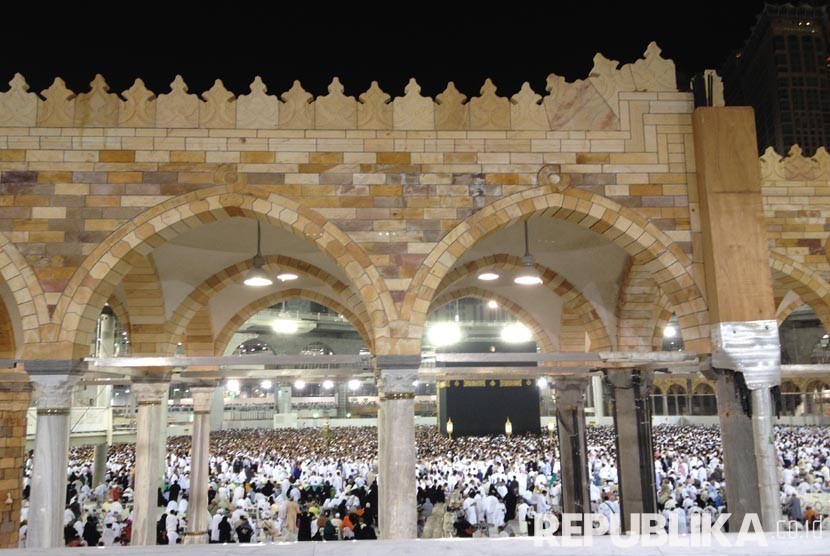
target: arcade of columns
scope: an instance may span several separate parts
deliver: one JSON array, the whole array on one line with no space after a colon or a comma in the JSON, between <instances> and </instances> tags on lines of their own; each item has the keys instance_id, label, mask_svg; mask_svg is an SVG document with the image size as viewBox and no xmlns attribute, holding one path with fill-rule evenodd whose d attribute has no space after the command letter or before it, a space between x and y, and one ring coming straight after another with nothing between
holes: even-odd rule
<instances>
[{"instance_id":1,"label":"arcade of columns","mask_svg":"<svg viewBox=\"0 0 830 556\"><path fill-rule=\"evenodd\" d=\"M623 66L598 54L588 79L571 83L551 74L544 98L527 86L508 99L489 81L469 100L452 85L434 99L423 97L414 79L394 101L375 84L355 100L335 78L326 94L315 99L297 83L281 96L270 95L258 77L247 94L236 97L219 82L199 97L178 77L163 95L149 92L140 80L117 96L98 75L87 92L75 94L59 79L38 97L17 74L0 97L0 262L4 311L0 311L0 351L18 366L0 373L0 493L11 492L13 502L0 510L0 546L16 546L26 409L33 398L38 414L28 533L30 547L61 546L70 408L101 310L107 302L130 333L134 356L173 356L179 343L187 356L221 356L236 326L255 311L291 297L306 297L336 309L354 324L373 353L379 390L380 533L387 538L415 538L414 480L415 469L414 386L426 316L443 299L488 291L472 281L479 269L520 267L519 253L489 253L475 260L467 255L482 240L529 219L558 219L598 234L627 257L615 306L602 307L602 299L537 262L547 284L542 294L562 299L555 328L543 308L503 299L532 330L544 353L592 351L646 354L659 349L662 326L675 313L687 351L712 356L711 377L716 379L732 513L759 512L766 527L775 521L775 478L770 444L759 441L770 428L770 388L777 384L778 355L741 350L730 335L765 346L777 341L776 321L804 302L827 324L830 320L825 214L830 206L830 157L822 150L811 159L794 150L786 159L769 150L758 164L751 109L716 107L694 109L691 93L677 91L674 66L652 42L641 59ZM250 218L314 245L321 267L295 253L267 256L266 268L298 270L313 287L274 287L257 296L232 289L251 267L249 253L226 267L210 268L180 297L166 293L156 255L178 237L233 218ZM613 390L624 526L632 513L655 510L648 390L654 375L649 366L605 368L605 379ZM159 439L170 368L135 367L131 371L138 412L133 544L152 544L161 447ZM553 369L562 449L565 511L582 511L589 504L585 490L584 405L586 376ZM213 384L195 385L191 508L204 507ZM185 542L207 542L205 515L194 511ZM221 313L213 301L233 290L239 296L235 314ZM751 415L736 399L751 395ZM735 464L754 453L756 467Z\"/></svg>"}]
</instances>

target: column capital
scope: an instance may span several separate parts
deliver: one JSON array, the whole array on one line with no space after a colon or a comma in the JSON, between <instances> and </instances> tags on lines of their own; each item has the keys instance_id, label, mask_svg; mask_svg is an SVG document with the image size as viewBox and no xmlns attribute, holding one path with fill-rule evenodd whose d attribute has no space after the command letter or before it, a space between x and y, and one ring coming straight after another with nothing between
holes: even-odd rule
<instances>
[{"instance_id":1,"label":"column capital","mask_svg":"<svg viewBox=\"0 0 830 556\"><path fill-rule=\"evenodd\" d=\"M605 381L615 388L626 389L638 386L643 390L647 391L650 387L653 381L654 375L654 371L635 368L624 368L620 369L617 368L613 369L605 369Z\"/></svg>"},{"instance_id":2,"label":"column capital","mask_svg":"<svg viewBox=\"0 0 830 556\"><path fill-rule=\"evenodd\" d=\"M217 386L213 385L200 385L196 386L190 386L190 391L193 401L193 409L194 413L209 413L211 408L214 393L215 393Z\"/></svg>"},{"instance_id":3,"label":"column capital","mask_svg":"<svg viewBox=\"0 0 830 556\"><path fill-rule=\"evenodd\" d=\"M376 369L381 370L412 369L418 369L421 364L421 354L409 355L398 355L380 354L375 356L375 365Z\"/></svg>"},{"instance_id":4,"label":"column capital","mask_svg":"<svg viewBox=\"0 0 830 556\"><path fill-rule=\"evenodd\" d=\"M160 404L164 396L169 390L169 382L132 382L131 389L139 405L156 405Z\"/></svg>"},{"instance_id":5,"label":"column capital","mask_svg":"<svg viewBox=\"0 0 830 556\"><path fill-rule=\"evenodd\" d=\"M559 376L554 378L552 382L554 387L557 407L571 407L584 405L586 388L590 380L590 376Z\"/></svg>"},{"instance_id":6,"label":"column capital","mask_svg":"<svg viewBox=\"0 0 830 556\"><path fill-rule=\"evenodd\" d=\"M48 412L54 410L70 410L72 403L72 396L74 389L80 378L78 375L62 374L39 374L30 377L34 388L33 397L36 401L38 412Z\"/></svg>"},{"instance_id":7,"label":"column capital","mask_svg":"<svg viewBox=\"0 0 830 556\"><path fill-rule=\"evenodd\" d=\"M415 389L415 384L418 374L418 368L411 368L409 369L381 369L379 373L378 388L382 398L410 398L414 397Z\"/></svg>"}]
</instances>

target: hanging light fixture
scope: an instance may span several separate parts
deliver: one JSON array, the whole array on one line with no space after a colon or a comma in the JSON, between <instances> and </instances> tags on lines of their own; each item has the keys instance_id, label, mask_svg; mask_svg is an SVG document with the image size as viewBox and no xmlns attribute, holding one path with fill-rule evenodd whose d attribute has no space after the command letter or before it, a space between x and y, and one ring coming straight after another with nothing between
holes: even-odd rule
<instances>
[{"instance_id":1,"label":"hanging light fixture","mask_svg":"<svg viewBox=\"0 0 830 556\"><path fill-rule=\"evenodd\" d=\"M247 274L243 282L246 286L259 287L269 286L273 284L273 282L268 276L262 268L265 264L265 260L261 253L260 245L261 243L261 237L260 222L257 220L257 252L252 261L252 268Z\"/></svg>"},{"instance_id":2,"label":"hanging light fixture","mask_svg":"<svg viewBox=\"0 0 830 556\"><path fill-rule=\"evenodd\" d=\"M514 283L521 285L538 285L543 283L539 272L535 267L535 259L529 252L528 229L528 222L524 221L525 254L522 258L522 268L514 279Z\"/></svg>"}]
</instances>

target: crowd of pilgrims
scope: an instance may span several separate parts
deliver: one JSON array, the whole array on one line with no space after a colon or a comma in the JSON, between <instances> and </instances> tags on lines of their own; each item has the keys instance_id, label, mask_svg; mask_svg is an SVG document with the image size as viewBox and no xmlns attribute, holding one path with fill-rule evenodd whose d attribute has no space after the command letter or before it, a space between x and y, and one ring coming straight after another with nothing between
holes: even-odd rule
<instances>
[{"instance_id":1,"label":"crowd of pilgrims","mask_svg":"<svg viewBox=\"0 0 830 556\"><path fill-rule=\"evenodd\" d=\"M372 427L333 428L328 435L316 428L229 430L211 433L209 501L211 543L360 539L373 539L377 537L378 500L377 431ZM434 427L416 428L418 533L422 538L534 535L534 514L561 511L560 469L556 442L546 435L446 438ZM728 510L718 426L655 426L654 431L655 468L659 510L668 518L675 514L683 534L694 512L713 519L719 512ZM107 546L130 543L135 452L132 443L109 448L106 478L92 478L92 447L73 448L69 458L64 534L67 545ZM805 527L822 517L798 495L830 492L830 427L780 427L776 430L782 512ZM157 540L159 544L180 543L189 509L190 436L169 438L162 486L158 494ZM587 439L591 510L605 515L613 525L618 518L619 502L616 497L618 479L614 427L587 427ZM21 546L25 546L27 508L24 502L20 532ZM31 453L25 468L24 499L28 499Z\"/></svg>"}]
</instances>

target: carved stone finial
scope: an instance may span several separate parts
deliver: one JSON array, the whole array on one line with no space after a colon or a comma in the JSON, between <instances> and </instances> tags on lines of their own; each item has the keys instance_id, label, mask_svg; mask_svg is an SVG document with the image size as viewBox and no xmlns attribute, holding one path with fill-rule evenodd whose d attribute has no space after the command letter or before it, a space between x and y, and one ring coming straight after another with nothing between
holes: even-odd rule
<instances>
[{"instance_id":1,"label":"carved stone finial","mask_svg":"<svg viewBox=\"0 0 830 556\"><path fill-rule=\"evenodd\" d=\"M405 89L405 96L396 98L393 103L394 107L394 128L402 130L421 130L434 129L434 104L431 98L420 96L421 87L417 83L415 79L411 78Z\"/></svg>"},{"instance_id":2,"label":"carved stone finial","mask_svg":"<svg viewBox=\"0 0 830 556\"><path fill-rule=\"evenodd\" d=\"M260 76L256 76L250 87L250 94L239 96L236 102L237 128L253 129L258 128L265 129L272 129L278 127L280 101L276 96L267 94L267 88Z\"/></svg>"},{"instance_id":3,"label":"carved stone finial","mask_svg":"<svg viewBox=\"0 0 830 556\"><path fill-rule=\"evenodd\" d=\"M315 102L315 128L320 129L352 129L356 127L357 121L357 103L354 97L347 97L344 93L344 88L338 77L334 77L328 88L329 94L317 98Z\"/></svg>"},{"instance_id":4,"label":"carved stone finial","mask_svg":"<svg viewBox=\"0 0 830 556\"><path fill-rule=\"evenodd\" d=\"M171 85L171 93L159 95L157 101L156 126L164 128L194 128L199 126L199 105L200 101L197 95L187 94L188 88L181 75L177 75Z\"/></svg>"},{"instance_id":5,"label":"carved stone finial","mask_svg":"<svg viewBox=\"0 0 830 556\"><path fill-rule=\"evenodd\" d=\"M199 103L199 115L200 127L209 128L236 128L236 99L233 93L227 90L221 80L217 79L211 89L203 93L204 102Z\"/></svg>"},{"instance_id":6,"label":"carved stone finial","mask_svg":"<svg viewBox=\"0 0 830 556\"><path fill-rule=\"evenodd\" d=\"M315 115L315 104L312 95L303 89L299 81L295 80L290 90L282 95L282 100L284 104L280 106L279 115L279 128L290 129L309 129L314 127Z\"/></svg>"},{"instance_id":7,"label":"carved stone finial","mask_svg":"<svg viewBox=\"0 0 830 556\"><path fill-rule=\"evenodd\" d=\"M76 99L74 117L74 125L79 126L114 127L118 121L119 100L117 96L109 93L109 87L104 78L101 74L97 74L91 84L91 92L79 94Z\"/></svg>"},{"instance_id":8,"label":"carved stone finial","mask_svg":"<svg viewBox=\"0 0 830 556\"><path fill-rule=\"evenodd\" d=\"M487 78L484 84L480 90L481 96L471 99L470 104L470 127L474 130L505 130L510 129L510 110L508 98L496 96L497 88L490 78Z\"/></svg>"},{"instance_id":9,"label":"carved stone finial","mask_svg":"<svg viewBox=\"0 0 830 556\"><path fill-rule=\"evenodd\" d=\"M544 107L541 104L542 97L533 90L528 82L524 82L520 91L511 98L510 113L510 122L513 130L544 130L548 129L548 122Z\"/></svg>"},{"instance_id":10,"label":"carved stone finial","mask_svg":"<svg viewBox=\"0 0 830 556\"><path fill-rule=\"evenodd\" d=\"M644 54L644 58L630 65L631 70L637 91L677 91L676 76L674 61L662 58L660 48L653 40L648 46Z\"/></svg>"},{"instance_id":11,"label":"carved stone finial","mask_svg":"<svg viewBox=\"0 0 830 556\"><path fill-rule=\"evenodd\" d=\"M29 92L29 86L23 76L19 73L15 73L9 83L10 87L8 91L0 94L0 126L11 127L31 127L36 125L38 100L37 95Z\"/></svg>"},{"instance_id":12,"label":"carved stone finial","mask_svg":"<svg viewBox=\"0 0 830 556\"><path fill-rule=\"evenodd\" d=\"M122 93L122 97L126 100L121 102L119 106L118 123L120 127L154 127L156 118L156 98L153 92L148 90L141 79L136 79L132 87Z\"/></svg>"},{"instance_id":13,"label":"carved stone finial","mask_svg":"<svg viewBox=\"0 0 830 556\"><path fill-rule=\"evenodd\" d=\"M72 126L74 121L75 95L71 90L67 89L64 81L58 77L48 89L44 90L41 94L44 100L38 100L38 106L37 125L44 127L59 127Z\"/></svg>"},{"instance_id":14,"label":"carved stone finial","mask_svg":"<svg viewBox=\"0 0 830 556\"><path fill-rule=\"evenodd\" d=\"M391 97L380 89L377 81L372 81L369 89L359 96L358 113L358 128L363 129L392 129L393 125L393 108L390 103Z\"/></svg>"},{"instance_id":15,"label":"carved stone finial","mask_svg":"<svg viewBox=\"0 0 830 556\"><path fill-rule=\"evenodd\" d=\"M469 124L469 105L465 103L467 97L458 91L453 82L449 82L444 92L436 96L435 117L436 130L460 130L467 129Z\"/></svg>"}]
</instances>

